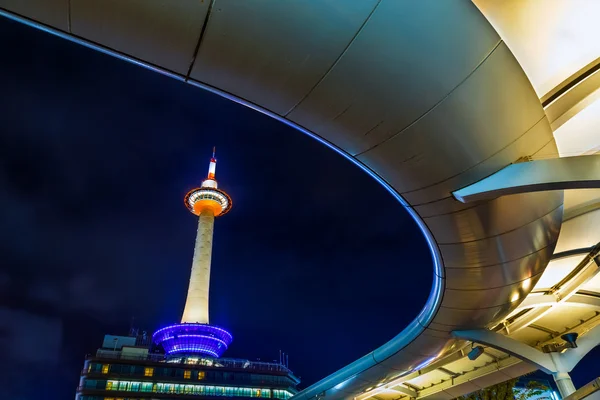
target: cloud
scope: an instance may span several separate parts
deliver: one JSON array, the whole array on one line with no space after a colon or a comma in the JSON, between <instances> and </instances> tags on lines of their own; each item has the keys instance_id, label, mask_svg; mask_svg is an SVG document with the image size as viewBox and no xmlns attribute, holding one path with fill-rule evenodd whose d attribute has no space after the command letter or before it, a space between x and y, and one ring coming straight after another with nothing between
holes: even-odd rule
<instances>
[{"instance_id":1,"label":"cloud","mask_svg":"<svg viewBox=\"0 0 600 400\"><path fill-rule=\"evenodd\" d=\"M4 308L0 308L0 335L2 339L0 343L0 350L3 360L20 364L36 364L41 363L50 368L58 363L60 357L62 334L62 324L60 319L37 315L23 311Z\"/></svg>"}]
</instances>

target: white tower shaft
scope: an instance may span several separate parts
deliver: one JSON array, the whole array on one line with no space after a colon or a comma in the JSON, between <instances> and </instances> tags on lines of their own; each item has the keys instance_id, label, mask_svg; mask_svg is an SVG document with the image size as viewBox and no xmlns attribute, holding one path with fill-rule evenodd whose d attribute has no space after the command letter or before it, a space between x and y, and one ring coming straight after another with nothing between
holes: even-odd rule
<instances>
[{"instance_id":1,"label":"white tower shaft","mask_svg":"<svg viewBox=\"0 0 600 400\"><path fill-rule=\"evenodd\" d=\"M187 298L181 323L209 323L209 296L210 276L214 222L215 218L213 212L209 209L205 209L200 214L192 264L192 268Z\"/></svg>"}]
</instances>

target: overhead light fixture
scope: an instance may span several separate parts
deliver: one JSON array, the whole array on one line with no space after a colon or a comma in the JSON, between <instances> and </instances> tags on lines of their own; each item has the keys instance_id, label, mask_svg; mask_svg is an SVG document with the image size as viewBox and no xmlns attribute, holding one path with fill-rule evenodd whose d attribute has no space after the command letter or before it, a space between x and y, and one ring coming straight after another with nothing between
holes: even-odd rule
<instances>
[{"instance_id":1,"label":"overhead light fixture","mask_svg":"<svg viewBox=\"0 0 600 400\"><path fill-rule=\"evenodd\" d=\"M484 352L484 348L481 346L476 346L467 354L468 358L473 361L480 357Z\"/></svg>"},{"instance_id":2,"label":"overhead light fixture","mask_svg":"<svg viewBox=\"0 0 600 400\"><path fill-rule=\"evenodd\" d=\"M550 353L555 352L562 353L571 348L576 348L578 347L576 342L578 337L578 333L574 332L564 334L560 337L566 342L562 344L552 343L542 346L542 351L545 353Z\"/></svg>"}]
</instances>

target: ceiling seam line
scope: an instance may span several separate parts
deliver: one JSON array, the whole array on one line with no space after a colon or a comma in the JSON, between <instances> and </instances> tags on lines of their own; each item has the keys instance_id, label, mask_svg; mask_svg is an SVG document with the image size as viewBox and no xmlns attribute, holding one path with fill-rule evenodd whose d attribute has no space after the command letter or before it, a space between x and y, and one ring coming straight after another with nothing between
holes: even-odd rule
<instances>
[{"instance_id":1,"label":"ceiling seam line","mask_svg":"<svg viewBox=\"0 0 600 400\"><path fill-rule=\"evenodd\" d=\"M475 269L486 268L497 267L506 264L522 260L527 257L531 256L540 252L546 249L551 246L555 246L558 242L558 239L556 241L549 243L545 246L537 250L522 257L516 259L512 259L504 262L494 264L486 265L471 267L444 267L447 269L466 269L464 270Z\"/></svg>"},{"instance_id":2,"label":"ceiling seam line","mask_svg":"<svg viewBox=\"0 0 600 400\"><path fill-rule=\"evenodd\" d=\"M445 182L449 180L459 176L484 163L495 156L515 143L522 138L533 129L541 122L546 118L545 113L540 119L535 122L519 136L505 146L500 149L483 160L456 174L442 180L438 181L434 183L420 188L402 192L402 194L406 194L415 192L427 189ZM553 136L552 139L545 143L532 155L534 155L545 147L549 143L554 140ZM427 204L426 202L421 204Z\"/></svg>"},{"instance_id":3,"label":"ceiling seam line","mask_svg":"<svg viewBox=\"0 0 600 400\"><path fill-rule=\"evenodd\" d=\"M105 45L102 45L94 41L52 26L36 21L17 13L8 10L0 6L0 17L4 17L12 21L18 22L30 27L64 39L68 41L116 58L152 71L179 81L185 81L185 77L180 73L159 65L148 62Z\"/></svg>"},{"instance_id":4,"label":"ceiling seam line","mask_svg":"<svg viewBox=\"0 0 600 400\"><path fill-rule=\"evenodd\" d=\"M448 287L446 288L447 290L460 291L467 292L482 291L505 288L512 286L516 284L519 284L530 279L532 279L538 276L544 274L545 270L537 274L518 281L516 281L512 283L507 285L491 287L476 289L470 289L452 288Z\"/></svg>"},{"instance_id":5,"label":"ceiling seam line","mask_svg":"<svg viewBox=\"0 0 600 400\"><path fill-rule=\"evenodd\" d=\"M337 58L328 69L306 94L297 102L286 112L281 115L284 117L286 117L292 112L314 91L325 79L331 72L347 52L356 39L360 34L371 18L379 6L382 0L378 0L378 1L363 22L354 35L350 40L344 49Z\"/></svg>"},{"instance_id":6,"label":"ceiling seam line","mask_svg":"<svg viewBox=\"0 0 600 400\"><path fill-rule=\"evenodd\" d=\"M439 243L441 245L460 245L470 243L479 242L479 241L498 237L515 231L535 222L543 218L548 216L553 213L564 205L562 202L561 204L543 215L531 221L524 223L524 224L510 230L494 235L488 236L483 238L461 242L457 242Z\"/></svg>"},{"instance_id":7,"label":"ceiling seam line","mask_svg":"<svg viewBox=\"0 0 600 400\"><path fill-rule=\"evenodd\" d=\"M72 11L71 13L72 5L72 0L68 0L67 9L67 31L72 34L72 21L71 17Z\"/></svg>"},{"instance_id":8,"label":"ceiling seam line","mask_svg":"<svg viewBox=\"0 0 600 400\"><path fill-rule=\"evenodd\" d=\"M203 41L211 13L212 13L213 6L216 0L211 0L208 6L206 15L204 19L194 51L188 70L185 76L185 82L187 82L190 78L191 73L197 57L202 41Z\"/></svg>"},{"instance_id":9,"label":"ceiling seam line","mask_svg":"<svg viewBox=\"0 0 600 400\"><path fill-rule=\"evenodd\" d=\"M476 65L474 69L468 73L466 77L463 79L453 88L437 102L420 116L412 122L402 129L383 141L364 150L353 155L354 157L358 157L376 148L394 138L414 125L424 118L441 104L448 98L478 70L489 58L498 48L503 42L503 39L499 39L499 40L489 53L486 55L480 63Z\"/></svg>"}]
</instances>

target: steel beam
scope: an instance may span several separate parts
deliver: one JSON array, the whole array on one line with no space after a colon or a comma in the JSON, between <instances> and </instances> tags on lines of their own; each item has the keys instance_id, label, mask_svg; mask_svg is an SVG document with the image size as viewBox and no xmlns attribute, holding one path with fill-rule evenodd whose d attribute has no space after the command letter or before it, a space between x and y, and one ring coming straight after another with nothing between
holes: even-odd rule
<instances>
[{"instance_id":1,"label":"steel beam","mask_svg":"<svg viewBox=\"0 0 600 400\"><path fill-rule=\"evenodd\" d=\"M546 373L551 373L556 372L556 368L552 359L549 355L542 352L528 345L498 333L485 329L474 330L454 331L451 334L456 338L468 340L486 345L514 356L520 359L534 364Z\"/></svg>"},{"instance_id":2,"label":"steel beam","mask_svg":"<svg viewBox=\"0 0 600 400\"><path fill-rule=\"evenodd\" d=\"M512 164L486 178L475 183L453 192L455 198L464 203L482 200L487 200L506 195L551 190L580 189L600 188L600 155L588 155L584 156L569 157L529 161Z\"/></svg>"}]
</instances>

